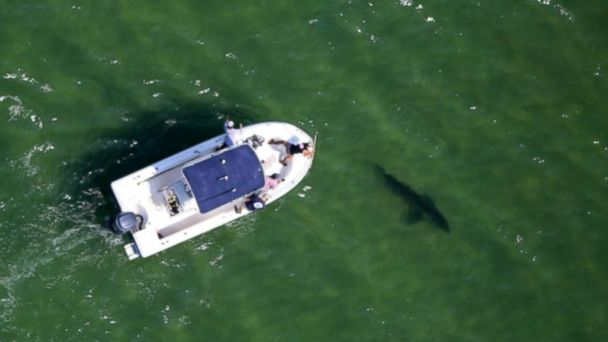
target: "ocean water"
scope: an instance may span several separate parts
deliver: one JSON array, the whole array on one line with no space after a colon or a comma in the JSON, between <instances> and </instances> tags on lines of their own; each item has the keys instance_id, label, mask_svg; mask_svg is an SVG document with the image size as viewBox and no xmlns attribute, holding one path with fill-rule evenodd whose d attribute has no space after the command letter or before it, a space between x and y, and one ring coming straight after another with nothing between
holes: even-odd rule
<instances>
[{"instance_id":1,"label":"ocean water","mask_svg":"<svg viewBox=\"0 0 608 342\"><path fill-rule=\"evenodd\" d=\"M608 270L606 220L608 189L608 2L598 0L438 1L251 1L25 1L4 1L0 10L0 297L0 341L174 340L179 341L604 341L608 339ZM113 180L219 133L226 114L246 124L276 119L292 123L319 137L314 168L297 189L267 209L149 258L128 261L121 246L131 240L111 233L107 224L118 209L108 185ZM451 226L449 234L439 228L428 215L414 215L415 204L386 183L381 168L434 204Z\"/></svg>"}]
</instances>

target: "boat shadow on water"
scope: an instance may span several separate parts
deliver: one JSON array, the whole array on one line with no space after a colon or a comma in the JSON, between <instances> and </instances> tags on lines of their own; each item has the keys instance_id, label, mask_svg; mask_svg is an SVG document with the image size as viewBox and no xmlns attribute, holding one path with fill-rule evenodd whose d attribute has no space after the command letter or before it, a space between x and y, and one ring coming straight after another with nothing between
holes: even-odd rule
<instances>
[{"instance_id":1,"label":"boat shadow on water","mask_svg":"<svg viewBox=\"0 0 608 342\"><path fill-rule=\"evenodd\" d=\"M117 130L102 133L100 137L85 148L83 154L71 161L68 166L69 173L72 177L67 180L70 193L86 201L91 193L101 193L101 199L95 199L96 203L95 216L98 223L110 229L110 223L114 215L120 211L110 186L111 182L180 151L223 133L222 120L226 114L236 122L250 123L252 117L238 108L232 108L202 104L190 104L177 107L152 111L143 111L137 114L129 114L130 119Z\"/></svg>"},{"instance_id":2,"label":"boat shadow on water","mask_svg":"<svg viewBox=\"0 0 608 342\"><path fill-rule=\"evenodd\" d=\"M382 166L375 164L375 172L381 177L385 185L408 204L407 224L413 224L425 219L429 221L436 227L450 234L451 228L447 220L437 207L431 198L423 194L418 193L407 184L401 181L391 174L386 171Z\"/></svg>"}]
</instances>

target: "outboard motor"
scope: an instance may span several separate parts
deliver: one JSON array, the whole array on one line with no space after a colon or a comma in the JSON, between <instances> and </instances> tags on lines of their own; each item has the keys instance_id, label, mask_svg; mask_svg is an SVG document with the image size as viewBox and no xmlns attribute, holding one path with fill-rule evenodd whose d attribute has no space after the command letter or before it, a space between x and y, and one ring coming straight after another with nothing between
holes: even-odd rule
<instances>
[{"instance_id":1,"label":"outboard motor","mask_svg":"<svg viewBox=\"0 0 608 342\"><path fill-rule=\"evenodd\" d=\"M116 217L113 223L113 228L115 232L119 234L123 234L128 232L132 232L137 230L140 223L138 223L138 218L143 221L141 216L135 214L131 212L120 212Z\"/></svg>"}]
</instances>

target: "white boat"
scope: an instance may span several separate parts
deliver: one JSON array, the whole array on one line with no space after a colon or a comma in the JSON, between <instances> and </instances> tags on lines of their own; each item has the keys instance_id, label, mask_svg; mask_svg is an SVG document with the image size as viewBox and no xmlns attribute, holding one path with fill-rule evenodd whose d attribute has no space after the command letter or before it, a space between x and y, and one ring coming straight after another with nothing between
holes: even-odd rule
<instances>
[{"instance_id":1,"label":"white boat","mask_svg":"<svg viewBox=\"0 0 608 342\"><path fill-rule=\"evenodd\" d=\"M311 167L313 158L297 154L285 165L281 162L286 155L286 149L283 144L269 143L273 140L283 140L293 144L312 143L311 135L290 124L279 122L266 122L233 129L231 135L234 145L221 148L226 138L226 133L196 145L115 181L110 184L121 210L114 222L114 229L120 233L130 233L134 241L124 246L125 252L130 260L150 256L251 213L255 209L245 203L254 195L263 200L263 204L267 205L288 193L303 179ZM267 176L277 174L282 181L271 190L264 186Z\"/></svg>"}]
</instances>

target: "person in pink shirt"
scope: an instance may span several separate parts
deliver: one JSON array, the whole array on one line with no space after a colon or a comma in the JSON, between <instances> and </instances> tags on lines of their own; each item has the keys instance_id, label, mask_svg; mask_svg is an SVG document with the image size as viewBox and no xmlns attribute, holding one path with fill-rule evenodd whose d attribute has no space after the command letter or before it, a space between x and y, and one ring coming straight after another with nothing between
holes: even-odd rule
<instances>
[{"instance_id":1,"label":"person in pink shirt","mask_svg":"<svg viewBox=\"0 0 608 342\"><path fill-rule=\"evenodd\" d=\"M265 185L262 191L265 192L269 190L275 189L284 179L281 179L279 174L275 173L274 175L268 176L265 177Z\"/></svg>"}]
</instances>

